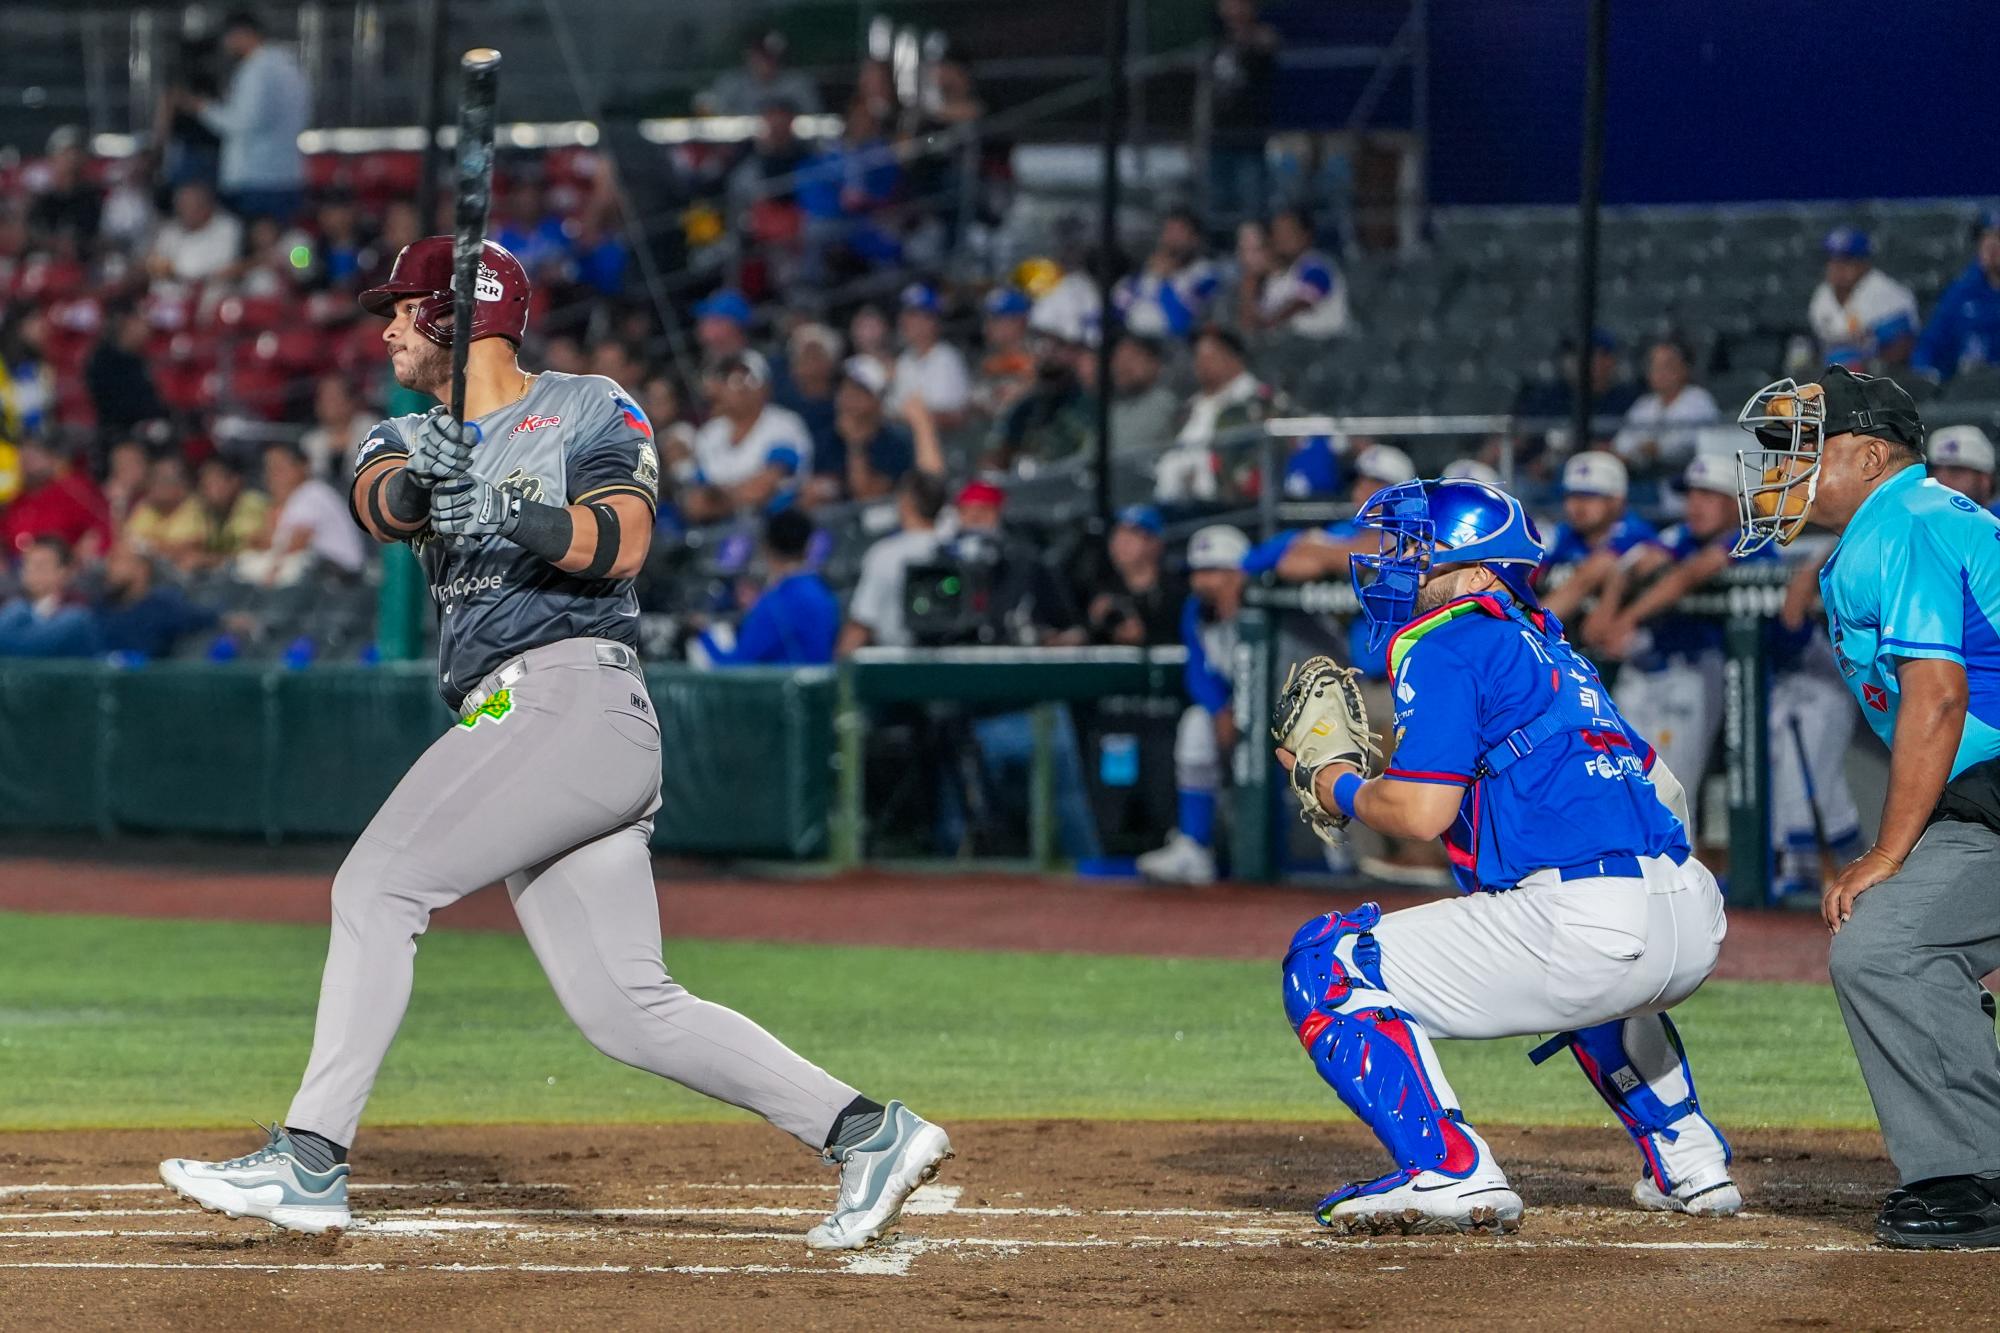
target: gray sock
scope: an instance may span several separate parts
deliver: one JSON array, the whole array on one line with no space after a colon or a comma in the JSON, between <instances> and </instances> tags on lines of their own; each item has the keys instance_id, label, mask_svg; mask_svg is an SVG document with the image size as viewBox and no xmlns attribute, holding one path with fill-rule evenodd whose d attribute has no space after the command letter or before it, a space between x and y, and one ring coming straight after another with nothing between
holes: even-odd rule
<instances>
[{"instance_id":1,"label":"gray sock","mask_svg":"<svg viewBox=\"0 0 2000 1333\"><path fill-rule=\"evenodd\" d=\"M291 1142L293 1156L300 1165L316 1174L323 1174L347 1160L347 1148L313 1132L286 1127L285 1131Z\"/></svg>"},{"instance_id":2,"label":"gray sock","mask_svg":"<svg viewBox=\"0 0 2000 1333\"><path fill-rule=\"evenodd\" d=\"M879 1131L884 1121L886 1107L881 1104L858 1095L837 1116L826 1142L826 1152L837 1159L844 1159L847 1152L865 1142Z\"/></svg>"}]
</instances>

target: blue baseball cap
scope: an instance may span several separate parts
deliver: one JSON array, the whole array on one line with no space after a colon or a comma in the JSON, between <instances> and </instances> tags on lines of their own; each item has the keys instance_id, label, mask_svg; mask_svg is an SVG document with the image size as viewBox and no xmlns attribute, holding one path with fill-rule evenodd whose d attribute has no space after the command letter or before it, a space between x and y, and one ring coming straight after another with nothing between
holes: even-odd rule
<instances>
[{"instance_id":1,"label":"blue baseball cap","mask_svg":"<svg viewBox=\"0 0 2000 1333\"><path fill-rule=\"evenodd\" d=\"M731 289L721 289L695 306L696 318L723 318L746 328L752 321L752 309L746 298L740 293Z\"/></svg>"},{"instance_id":2,"label":"blue baseball cap","mask_svg":"<svg viewBox=\"0 0 2000 1333\"><path fill-rule=\"evenodd\" d=\"M1018 316L1028 314L1032 307L1031 299L1018 288L1009 286L995 289L988 294L983 304L984 313L989 316Z\"/></svg>"},{"instance_id":3,"label":"blue baseball cap","mask_svg":"<svg viewBox=\"0 0 2000 1333\"><path fill-rule=\"evenodd\" d=\"M2000 230L2000 209L1990 209L1982 212L1975 226L1975 235L1990 230Z\"/></svg>"},{"instance_id":4,"label":"blue baseball cap","mask_svg":"<svg viewBox=\"0 0 2000 1333\"><path fill-rule=\"evenodd\" d=\"M1117 525L1138 528L1155 537L1164 536L1164 521L1157 507L1147 504L1135 504L1120 510L1117 515Z\"/></svg>"},{"instance_id":5,"label":"blue baseball cap","mask_svg":"<svg viewBox=\"0 0 2000 1333\"><path fill-rule=\"evenodd\" d=\"M1848 226L1839 226L1830 231L1824 239L1824 249L1827 256L1854 259L1866 259L1872 254L1872 242L1868 234L1859 228Z\"/></svg>"},{"instance_id":6,"label":"blue baseball cap","mask_svg":"<svg viewBox=\"0 0 2000 1333\"><path fill-rule=\"evenodd\" d=\"M912 283L905 287L900 294L900 305L907 310L918 310L934 314L939 312L939 300L936 291L928 285L921 283Z\"/></svg>"}]
</instances>

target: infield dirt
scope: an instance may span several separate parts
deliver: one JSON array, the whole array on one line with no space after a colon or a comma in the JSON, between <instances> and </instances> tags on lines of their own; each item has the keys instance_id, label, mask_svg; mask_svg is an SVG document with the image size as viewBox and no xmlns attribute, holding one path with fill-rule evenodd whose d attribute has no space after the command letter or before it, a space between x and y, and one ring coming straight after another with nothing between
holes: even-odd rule
<instances>
[{"instance_id":1,"label":"infield dirt","mask_svg":"<svg viewBox=\"0 0 2000 1333\"><path fill-rule=\"evenodd\" d=\"M1328 1188L1380 1170L1380 1150L1355 1126L1032 1122L953 1124L958 1157L905 1215L899 1240L856 1256L814 1255L800 1237L832 1199L832 1174L811 1155L761 1125L371 1130L357 1158L356 1227L335 1237L304 1238L198 1211L151 1183L159 1157L241 1152L245 1136L164 1132L22 1133L0 1137L0 1328L529 1327L876 1328L969 1322L1095 1327L1971 1327L2000 1312L2000 1255L1913 1255L1871 1247L1868 1224L1891 1174L1873 1133L1746 1134L1736 1147L1750 1210L1741 1218L1701 1221L1636 1211L1627 1199L1638 1159L1614 1131L1497 1129L1488 1133L1530 1210L1515 1236L1345 1239L1316 1227L1309 1209Z\"/></svg>"}]
</instances>

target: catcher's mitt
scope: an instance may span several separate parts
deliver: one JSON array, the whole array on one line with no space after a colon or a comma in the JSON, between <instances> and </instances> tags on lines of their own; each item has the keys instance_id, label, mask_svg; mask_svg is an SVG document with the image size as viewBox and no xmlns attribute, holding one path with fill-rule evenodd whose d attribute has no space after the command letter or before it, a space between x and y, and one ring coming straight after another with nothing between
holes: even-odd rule
<instances>
[{"instance_id":1,"label":"catcher's mitt","mask_svg":"<svg viewBox=\"0 0 2000 1333\"><path fill-rule=\"evenodd\" d=\"M1320 838L1332 844L1349 820L1337 810L1323 807L1314 788L1314 777L1326 765L1337 762L1355 765L1365 777L1372 776L1381 751L1368 719L1360 688L1360 672L1318 655L1291 669L1274 709L1270 731L1276 744L1296 756L1288 784L1301 806L1301 817Z\"/></svg>"}]
</instances>

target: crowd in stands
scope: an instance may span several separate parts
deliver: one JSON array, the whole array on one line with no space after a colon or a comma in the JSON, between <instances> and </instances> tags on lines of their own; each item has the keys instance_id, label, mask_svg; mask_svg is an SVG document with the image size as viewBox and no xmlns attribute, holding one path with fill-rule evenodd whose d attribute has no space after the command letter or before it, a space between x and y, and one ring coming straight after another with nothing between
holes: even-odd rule
<instances>
[{"instance_id":1,"label":"crowd in stands","mask_svg":"<svg viewBox=\"0 0 2000 1333\"><path fill-rule=\"evenodd\" d=\"M747 141L682 149L621 191L597 153L568 149L504 157L490 234L518 255L536 283L528 365L609 375L635 392L663 453L661 529L642 602L673 621L672 649L713 665L826 661L861 647L928 643L1196 645L1224 596L1187 592L1233 542L1211 537L1197 563L1171 538L1264 498L1358 504L1380 486L1443 466L1436 442L1328 434L1287 439L1274 460L1256 447L1265 419L1344 406L1300 387L1376 335L1340 259L1342 230L1292 202L1270 209L1257 126L1275 39L1247 0L1221 0L1210 198L1232 231L1185 207L1166 208L1137 258L1101 253L1060 227L1050 254L977 279L946 263L965 225L998 220L1012 188L1006 143L983 139L972 172L961 153L916 150L985 114L968 65L949 55L927 63L918 95L905 99L882 62L863 61L841 101L786 62L782 36L761 30L699 100L700 111L752 119ZM301 155L309 98L300 69L250 16L223 26L228 76L171 91L144 152L105 160L69 129L0 180L0 655L349 657L369 653L374 557L345 508L351 452L374 420L428 405L389 379L377 323L353 302L427 226L417 210L414 154ZM1575 568L1550 594L1607 659L1664 660L1646 626L1673 606L1641 588L1631 562L1711 565L1721 537L1717 461L1738 443L1688 330L1651 327L1635 346L1604 330L1516 388L1508 426L1455 439L1447 474L1494 480L1505 470L1548 516L1555 562ZM1798 281L1799 370L1833 361L1935 384L2000 368L2000 212L1972 223L1968 265L1929 308L1875 262L1870 234L1845 225L1824 236L1823 281ZM1362 536L1338 521L1243 545L1238 571L1283 582L1341 578ZM645 244L672 265L674 310L662 321L627 243L621 198L676 205L684 225ZM1992 444L1976 427L1937 435L1937 473L1986 503L1992 488ZM945 565L976 573L979 612L912 623L912 586ZM1109 420L1117 523L1086 541L1083 506L1101 420ZM1592 438L1572 440L1567 425L1588 371ZM799 117L838 107L837 135L802 138Z\"/></svg>"}]
</instances>

